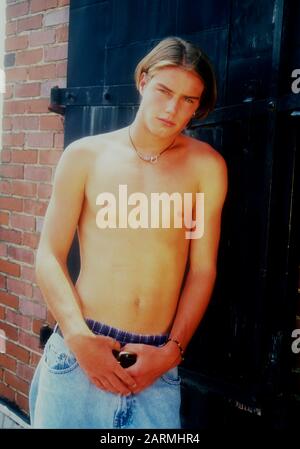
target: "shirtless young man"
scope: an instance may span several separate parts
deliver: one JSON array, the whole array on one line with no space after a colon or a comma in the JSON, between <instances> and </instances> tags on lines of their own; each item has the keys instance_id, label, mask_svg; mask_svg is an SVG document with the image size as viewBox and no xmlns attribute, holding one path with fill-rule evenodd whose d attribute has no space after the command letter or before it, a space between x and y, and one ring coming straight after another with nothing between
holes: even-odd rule
<instances>
[{"instance_id":1,"label":"shirtless young man","mask_svg":"<svg viewBox=\"0 0 300 449\"><path fill-rule=\"evenodd\" d=\"M184 351L203 317L214 287L222 210L227 190L227 170L223 157L208 144L182 134L192 117L204 117L213 109L216 97L215 78L209 62L198 48L180 38L167 38L160 42L138 65L135 74L137 86L141 95L141 103L134 121L130 126L113 132L82 138L71 143L65 150L56 169L52 196L47 211L36 259L37 282L58 325L46 345L43 356L35 372L30 391L30 410L33 427L70 428L180 428L180 379L178 369ZM204 232L201 238L186 238L186 227L175 227L172 218L170 227L142 227L118 226L120 219L118 208L109 210L118 225L99 229L98 212L110 209L107 203L99 205L96 197L103 192L110 192L118 200L120 185L127 186L128 196L139 191L150 199L151 193L192 193L194 198L191 210L195 218L196 193L204 191ZM80 245L81 271L74 287L67 270L67 257L77 226ZM122 367L111 350L131 352L137 355L136 362L127 368ZM182 284L187 262L190 266L183 288ZM174 206L175 214L182 212Z\"/></svg>"}]
</instances>

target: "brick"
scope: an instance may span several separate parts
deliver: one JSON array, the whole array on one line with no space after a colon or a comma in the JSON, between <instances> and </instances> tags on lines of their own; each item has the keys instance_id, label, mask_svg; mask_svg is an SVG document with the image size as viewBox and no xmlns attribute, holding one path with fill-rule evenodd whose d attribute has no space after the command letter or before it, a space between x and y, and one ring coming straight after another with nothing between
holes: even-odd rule
<instances>
[{"instance_id":1,"label":"brick","mask_svg":"<svg viewBox=\"0 0 300 449\"><path fill-rule=\"evenodd\" d=\"M30 33L29 38L29 45L30 47L34 47L38 46L39 47L42 45L47 45L55 43L55 30L53 29L51 30L45 30L33 32Z\"/></svg>"},{"instance_id":2,"label":"brick","mask_svg":"<svg viewBox=\"0 0 300 449\"><path fill-rule=\"evenodd\" d=\"M7 212L1 212L0 210L0 224L2 225L6 225L6 227L9 223L9 213Z\"/></svg>"},{"instance_id":3,"label":"brick","mask_svg":"<svg viewBox=\"0 0 300 449\"><path fill-rule=\"evenodd\" d=\"M68 53L68 48L67 44L61 44L61 45L49 47L45 48L44 57L45 62L62 60L67 59Z\"/></svg>"},{"instance_id":4,"label":"brick","mask_svg":"<svg viewBox=\"0 0 300 449\"><path fill-rule=\"evenodd\" d=\"M12 5L7 6L6 11L6 16L7 20L18 17L28 14L29 10L29 3L30 2L27 1L23 2Z\"/></svg>"},{"instance_id":5,"label":"brick","mask_svg":"<svg viewBox=\"0 0 300 449\"><path fill-rule=\"evenodd\" d=\"M55 148L59 148L63 149L64 147L64 134L62 133L57 133L56 135L55 133L54 140L54 144Z\"/></svg>"},{"instance_id":6,"label":"brick","mask_svg":"<svg viewBox=\"0 0 300 449\"><path fill-rule=\"evenodd\" d=\"M12 153L12 162L29 164L33 164L37 163L38 154L37 150L13 150Z\"/></svg>"},{"instance_id":7,"label":"brick","mask_svg":"<svg viewBox=\"0 0 300 449\"><path fill-rule=\"evenodd\" d=\"M36 336L30 334L21 330L19 332L19 340L20 344L24 346L32 349L36 351L37 351L40 349L40 345L39 338Z\"/></svg>"},{"instance_id":8,"label":"brick","mask_svg":"<svg viewBox=\"0 0 300 449\"><path fill-rule=\"evenodd\" d=\"M3 242L0 242L0 256L5 257L7 256L7 244Z\"/></svg>"},{"instance_id":9,"label":"brick","mask_svg":"<svg viewBox=\"0 0 300 449\"><path fill-rule=\"evenodd\" d=\"M30 165L26 166L25 165L24 178L36 181L51 181L51 177L52 173L51 168L47 167L29 166Z\"/></svg>"},{"instance_id":10,"label":"brick","mask_svg":"<svg viewBox=\"0 0 300 449\"><path fill-rule=\"evenodd\" d=\"M57 87L64 88L66 84L66 80L64 79L53 79L46 81L42 82L41 89L41 96L45 97L49 97L51 93L51 89L54 87Z\"/></svg>"},{"instance_id":11,"label":"brick","mask_svg":"<svg viewBox=\"0 0 300 449\"><path fill-rule=\"evenodd\" d=\"M19 33L30 30L37 29L41 28L42 26L43 15L39 13L39 15L30 16L22 19L19 19L17 25L17 32Z\"/></svg>"},{"instance_id":12,"label":"brick","mask_svg":"<svg viewBox=\"0 0 300 449\"><path fill-rule=\"evenodd\" d=\"M2 197L4 196L0 197L0 209L12 210L17 211L22 211L23 209L23 201L22 199L7 197ZM2 168L1 166L0 169ZM0 172L1 174L1 170Z\"/></svg>"},{"instance_id":13,"label":"brick","mask_svg":"<svg viewBox=\"0 0 300 449\"><path fill-rule=\"evenodd\" d=\"M12 213L11 216L11 225L13 228L20 229L32 230L33 232L35 229L35 218L34 216L21 214Z\"/></svg>"},{"instance_id":14,"label":"brick","mask_svg":"<svg viewBox=\"0 0 300 449\"><path fill-rule=\"evenodd\" d=\"M31 196L35 196L37 191L37 186L36 184L25 181L12 181L12 194L15 195L19 195L31 197Z\"/></svg>"},{"instance_id":15,"label":"brick","mask_svg":"<svg viewBox=\"0 0 300 449\"><path fill-rule=\"evenodd\" d=\"M16 397L15 401L18 407L24 412L28 415L29 413L29 403L28 396L22 394L18 392L16 392Z\"/></svg>"},{"instance_id":16,"label":"brick","mask_svg":"<svg viewBox=\"0 0 300 449\"><path fill-rule=\"evenodd\" d=\"M20 231L10 230L12 229L6 229L0 228L0 239L3 239L4 241L20 244L22 239L22 235Z\"/></svg>"},{"instance_id":17,"label":"brick","mask_svg":"<svg viewBox=\"0 0 300 449\"><path fill-rule=\"evenodd\" d=\"M13 127L15 131L19 129L23 130L27 129L38 130L39 128L39 117L37 116L16 116L12 118Z\"/></svg>"},{"instance_id":18,"label":"brick","mask_svg":"<svg viewBox=\"0 0 300 449\"><path fill-rule=\"evenodd\" d=\"M19 277L20 275L20 265L15 263L13 263L3 259L0 259L0 271L16 277Z\"/></svg>"},{"instance_id":19,"label":"brick","mask_svg":"<svg viewBox=\"0 0 300 449\"><path fill-rule=\"evenodd\" d=\"M16 85L15 92L15 97L33 97L40 96L41 88L41 83L28 83L20 85Z\"/></svg>"},{"instance_id":20,"label":"brick","mask_svg":"<svg viewBox=\"0 0 300 449\"><path fill-rule=\"evenodd\" d=\"M13 293L25 296L29 298L33 297L32 296L32 285L21 280L7 278L7 288L10 293Z\"/></svg>"},{"instance_id":21,"label":"brick","mask_svg":"<svg viewBox=\"0 0 300 449\"><path fill-rule=\"evenodd\" d=\"M38 364L40 360L41 356L40 354L36 354L35 352L31 352L30 362L30 366L34 367L35 368ZM41 352L41 348L40 351L38 352Z\"/></svg>"},{"instance_id":22,"label":"brick","mask_svg":"<svg viewBox=\"0 0 300 449\"><path fill-rule=\"evenodd\" d=\"M8 53L4 55L4 68L11 67L13 67L15 65L16 53Z\"/></svg>"},{"instance_id":23,"label":"brick","mask_svg":"<svg viewBox=\"0 0 300 449\"><path fill-rule=\"evenodd\" d=\"M10 195L11 193L12 188L11 186L11 182L9 181L0 181L0 192L6 194L6 195Z\"/></svg>"},{"instance_id":24,"label":"brick","mask_svg":"<svg viewBox=\"0 0 300 449\"><path fill-rule=\"evenodd\" d=\"M27 145L33 147L43 147L51 148L53 145L53 133L49 132L38 132L36 133L32 132L27 134ZM26 169L25 172L26 174Z\"/></svg>"},{"instance_id":25,"label":"brick","mask_svg":"<svg viewBox=\"0 0 300 449\"><path fill-rule=\"evenodd\" d=\"M65 6L69 5L70 1L71 0L58 0L58 6Z\"/></svg>"},{"instance_id":26,"label":"brick","mask_svg":"<svg viewBox=\"0 0 300 449\"><path fill-rule=\"evenodd\" d=\"M25 246L35 249L38 247L40 236L37 235L33 233L28 233L24 232L23 235L22 244Z\"/></svg>"},{"instance_id":27,"label":"brick","mask_svg":"<svg viewBox=\"0 0 300 449\"><path fill-rule=\"evenodd\" d=\"M68 24L66 24L56 29L56 42L59 43L64 42L68 42L68 36L69 28Z\"/></svg>"},{"instance_id":28,"label":"brick","mask_svg":"<svg viewBox=\"0 0 300 449\"><path fill-rule=\"evenodd\" d=\"M17 22L16 20L11 22L6 22L6 35L9 36L9 35L16 34L17 26Z\"/></svg>"},{"instance_id":29,"label":"brick","mask_svg":"<svg viewBox=\"0 0 300 449\"><path fill-rule=\"evenodd\" d=\"M11 388L7 386L3 383L0 383L0 397L5 398L12 402L14 402L15 393Z\"/></svg>"},{"instance_id":30,"label":"brick","mask_svg":"<svg viewBox=\"0 0 300 449\"><path fill-rule=\"evenodd\" d=\"M24 364L20 362L18 362L16 372L17 376L24 380L28 382L30 382L33 376L34 372L34 368Z\"/></svg>"},{"instance_id":31,"label":"brick","mask_svg":"<svg viewBox=\"0 0 300 449\"><path fill-rule=\"evenodd\" d=\"M2 329L5 333L6 337L10 340L18 341L18 330L16 327L12 326L7 323L1 322L0 325L1 331Z\"/></svg>"},{"instance_id":32,"label":"brick","mask_svg":"<svg viewBox=\"0 0 300 449\"><path fill-rule=\"evenodd\" d=\"M2 149L0 155L1 153L1 162L6 163L10 162L11 160L11 151L7 149Z\"/></svg>"},{"instance_id":33,"label":"brick","mask_svg":"<svg viewBox=\"0 0 300 449\"><path fill-rule=\"evenodd\" d=\"M4 99L6 100L12 98L14 93L14 84L6 84L5 89L6 90L4 94Z\"/></svg>"},{"instance_id":34,"label":"brick","mask_svg":"<svg viewBox=\"0 0 300 449\"><path fill-rule=\"evenodd\" d=\"M33 264L34 262L34 255L32 250L24 248L20 248L11 246L8 249L8 255L15 260L18 260L29 264Z\"/></svg>"},{"instance_id":35,"label":"brick","mask_svg":"<svg viewBox=\"0 0 300 449\"><path fill-rule=\"evenodd\" d=\"M16 65L31 65L36 64L41 61L42 61L43 57L43 50L44 49L40 48L38 49L21 51L17 52L16 57Z\"/></svg>"},{"instance_id":36,"label":"brick","mask_svg":"<svg viewBox=\"0 0 300 449\"><path fill-rule=\"evenodd\" d=\"M13 122L12 117L4 117L3 120L2 124L3 126L3 130L11 130L12 128L12 124Z\"/></svg>"},{"instance_id":37,"label":"brick","mask_svg":"<svg viewBox=\"0 0 300 449\"><path fill-rule=\"evenodd\" d=\"M36 269L23 265L25 266L21 266L21 278L25 280L25 281L29 281L32 283L36 283L35 270Z\"/></svg>"},{"instance_id":38,"label":"brick","mask_svg":"<svg viewBox=\"0 0 300 449\"><path fill-rule=\"evenodd\" d=\"M20 146L24 145L24 133L22 132L18 132L20 133L7 133L3 134L2 141L2 145L11 146Z\"/></svg>"},{"instance_id":39,"label":"brick","mask_svg":"<svg viewBox=\"0 0 300 449\"><path fill-rule=\"evenodd\" d=\"M24 199L24 212L30 214L42 216L44 216L47 208L47 204L44 202L39 201L30 199ZM0 200L1 202L1 198Z\"/></svg>"},{"instance_id":40,"label":"brick","mask_svg":"<svg viewBox=\"0 0 300 449\"><path fill-rule=\"evenodd\" d=\"M0 165L0 176L4 177L5 178L18 178L23 179L24 175L24 170L22 166L18 165ZM13 198L11 198L9 199L13 200ZM0 200L1 202L1 198Z\"/></svg>"},{"instance_id":41,"label":"brick","mask_svg":"<svg viewBox=\"0 0 300 449\"><path fill-rule=\"evenodd\" d=\"M65 61L63 62L59 62L57 63L56 72L56 77L61 78L63 77L67 77L67 62Z\"/></svg>"},{"instance_id":42,"label":"brick","mask_svg":"<svg viewBox=\"0 0 300 449\"><path fill-rule=\"evenodd\" d=\"M32 297L35 301L36 300L40 302L43 302L44 300L43 296L39 288L34 286L33 287L33 293Z\"/></svg>"},{"instance_id":43,"label":"brick","mask_svg":"<svg viewBox=\"0 0 300 449\"><path fill-rule=\"evenodd\" d=\"M38 187L38 198L43 199L50 199L52 191L52 185L50 184L39 184ZM1 215L0 217L0 224L1 222Z\"/></svg>"},{"instance_id":44,"label":"brick","mask_svg":"<svg viewBox=\"0 0 300 449\"><path fill-rule=\"evenodd\" d=\"M67 23L69 22L69 7L65 7L65 8L60 9L45 13L44 16L44 27L49 26Z\"/></svg>"},{"instance_id":45,"label":"brick","mask_svg":"<svg viewBox=\"0 0 300 449\"><path fill-rule=\"evenodd\" d=\"M27 102L25 100L21 100L13 101L15 100L4 101L4 114L24 114L26 111L27 106ZM34 101L40 101L38 100L31 100Z\"/></svg>"},{"instance_id":46,"label":"brick","mask_svg":"<svg viewBox=\"0 0 300 449\"><path fill-rule=\"evenodd\" d=\"M30 11L31 13L35 13L43 11L45 11L48 9L54 8L57 7L57 0L32 0L31 3L30 7Z\"/></svg>"},{"instance_id":47,"label":"brick","mask_svg":"<svg viewBox=\"0 0 300 449\"><path fill-rule=\"evenodd\" d=\"M9 369L11 371L16 372L17 367L17 363L15 359L6 354L1 354L0 352L0 365L1 367ZM1 327L1 322L0 324L0 329Z\"/></svg>"},{"instance_id":48,"label":"brick","mask_svg":"<svg viewBox=\"0 0 300 449\"><path fill-rule=\"evenodd\" d=\"M6 317L7 321L13 324L14 324L20 328L24 329L31 330L31 325L32 321L30 317L27 317L13 311L9 309L7 309L6 312Z\"/></svg>"},{"instance_id":49,"label":"brick","mask_svg":"<svg viewBox=\"0 0 300 449\"><path fill-rule=\"evenodd\" d=\"M5 43L5 48L6 52L8 52L16 50L20 50L24 49L28 47L28 37L26 36L14 36L6 38Z\"/></svg>"},{"instance_id":50,"label":"brick","mask_svg":"<svg viewBox=\"0 0 300 449\"><path fill-rule=\"evenodd\" d=\"M28 395L29 389L29 383L26 382L15 375L10 373L11 372L6 371L4 377L5 382L10 386L18 391L20 391Z\"/></svg>"},{"instance_id":51,"label":"brick","mask_svg":"<svg viewBox=\"0 0 300 449\"><path fill-rule=\"evenodd\" d=\"M0 306L0 320L4 320L5 318L5 308L2 306ZM1 366L1 362L0 364Z\"/></svg>"},{"instance_id":52,"label":"brick","mask_svg":"<svg viewBox=\"0 0 300 449\"><path fill-rule=\"evenodd\" d=\"M37 317L35 318L45 319L46 315L46 306L42 304L36 302L30 301L26 299L20 298L20 312L24 315Z\"/></svg>"},{"instance_id":53,"label":"brick","mask_svg":"<svg viewBox=\"0 0 300 449\"><path fill-rule=\"evenodd\" d=\"M47 64L43 65L34 67L29 67L28 70L28 76L29 80L34 80L51 79L55 78L56 72L56 68L55 64ZM18 70L16 69L11 69L14 70Z\"/></svg>"},{"instance_id":54,"label":"brick","mask_svg":"<svg viewBox=\"0 0 300 449\"><path fill-rule=\"evenodd\" d=\"M45 322L44 320L34 319L32 321L32 332L39 336L41 327L45 324Z\"/></svg>"},{"instance_id":55,"label":"brick","mask_svg":"<svg viewBox=\"0 0 300 449\"><path fill-rule=\"evenodd\" d=\"M6 292L0 291L0 303L15 309L18 309L19 307L19 300L17 296L10 294Z\"/></svg>"},{"instance_id":56,"label":"brick","mask_svg":"<svg viewBox=\"0 0 300 449\"><path fill-rule=\"evenodd\" d=\"M64 123L64 121L62 117L57 115L53 116L54 115L50 115L46 116L41 116L40 119L40 129L43 130L50 130L63 131L64 127L63 121Z\"/></svg>"},{"instance_id":57,"label":"brick","mask_svg":"<svg viewBox=\"0 0 300 449\"><path fill-rule=\"evenodd\" d=\"M0 289L6 289L6 282L7 278L4 274L3 276L0 272Z\"/></svg>"},{"instance_id":58,"label":"brick","mask_svg":"<svg viewBox=\"0 0 300 449\"><path fill-rule=\"evenodd\" d=\"M62 151L60 150L44 150L39 153L39 163L42 164L50 165L54 165L56 166L62 155Z\"/></svg>"},{"instance_id":59,"label":"brick","mask_svg":"<svg viewBox=\"0 0 300 449\"><path fill-rule=\"evenodd\" d=\"M45 99L44 98L40 99L33 99L27 102L26 105L26 112L31 113L42 113L49 112L48 108L49 106L49 99Z\"/></svg>"}]
</instances>

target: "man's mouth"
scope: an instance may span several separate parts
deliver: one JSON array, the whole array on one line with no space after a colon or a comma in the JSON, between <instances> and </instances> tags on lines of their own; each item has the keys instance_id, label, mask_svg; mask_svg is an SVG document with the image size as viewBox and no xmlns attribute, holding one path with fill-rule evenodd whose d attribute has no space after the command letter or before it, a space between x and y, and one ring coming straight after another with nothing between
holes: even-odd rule
<instances>
[{"instance_id":1,"label":"man's mouth","mask_svg":"<svg viewBox=\"0 0 300 449\"><path fill-rule=\"evenodd\" d=\"M165 119L159 118L158 119L168 126L175 126L175 123Z\"/></svg>"}]
</instances>

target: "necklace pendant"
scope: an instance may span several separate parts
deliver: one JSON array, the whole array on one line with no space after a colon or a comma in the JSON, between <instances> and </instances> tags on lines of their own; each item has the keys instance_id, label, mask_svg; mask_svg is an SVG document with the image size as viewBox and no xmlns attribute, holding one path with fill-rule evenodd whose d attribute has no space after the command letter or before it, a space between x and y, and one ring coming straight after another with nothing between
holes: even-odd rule
<instances>
[{"instance_id":1,"label":"necklace pendant","mask_svg":"<svg viewBox=\"0 0 300 449\"><path fill-rule=\"evenodd\" d=\"M154 155L156 156L151 156L150 161L150 162L154 164L157 163L158 159L158 155Z\"/></svg>"}]
</instances>

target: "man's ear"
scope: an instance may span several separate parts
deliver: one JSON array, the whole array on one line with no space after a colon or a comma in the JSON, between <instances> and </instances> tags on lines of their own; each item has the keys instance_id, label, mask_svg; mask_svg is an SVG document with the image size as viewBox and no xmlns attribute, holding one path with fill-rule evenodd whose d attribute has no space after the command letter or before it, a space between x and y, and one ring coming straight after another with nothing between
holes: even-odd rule
<instances>
[{"instance_id":1,"label":"man's ear","mask_svg":"<svg viewBox=\"0 0 300 449\"><path fill-rule=\"evenodd\" d=\"M142 95L145 87L149 79L148 74L146 72L142 72L141 77L140 75L139 87L139 91L140 95Z\"/></svg>"}]
</instances>

